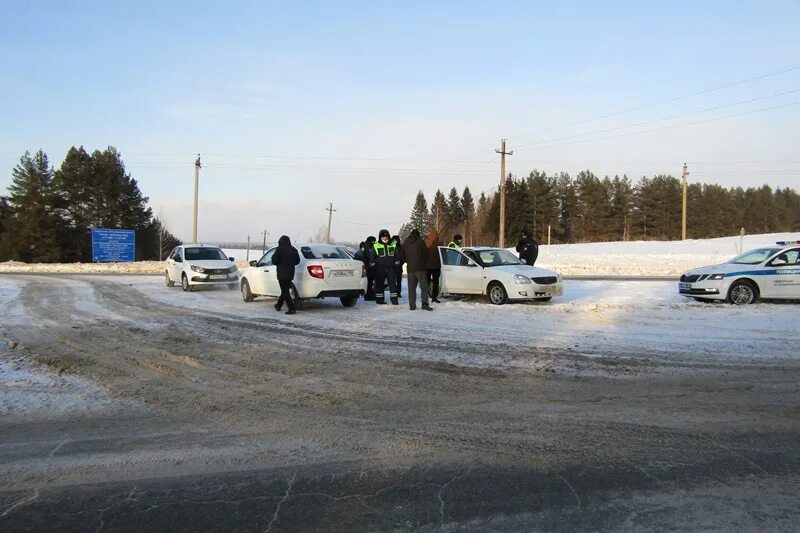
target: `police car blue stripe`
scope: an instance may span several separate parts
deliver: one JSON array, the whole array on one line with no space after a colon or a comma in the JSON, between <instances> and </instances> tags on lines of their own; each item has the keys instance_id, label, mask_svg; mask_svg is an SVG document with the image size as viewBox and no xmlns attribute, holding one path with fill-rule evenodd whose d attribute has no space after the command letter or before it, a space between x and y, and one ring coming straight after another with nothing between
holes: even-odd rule
<instances>
[{"instance_id":1,"label":"police car blue stripe","mask_svg":"<svg viewBox=\"0 0 800 533\"><path fill-rule=\"evenodd\" d=\"M774 269L772 270L766 270L744 271L728 273L725 274L725 277L744 276L766 276L775 275L800 274L800 269Z\"/></svg>"}]
</instances>

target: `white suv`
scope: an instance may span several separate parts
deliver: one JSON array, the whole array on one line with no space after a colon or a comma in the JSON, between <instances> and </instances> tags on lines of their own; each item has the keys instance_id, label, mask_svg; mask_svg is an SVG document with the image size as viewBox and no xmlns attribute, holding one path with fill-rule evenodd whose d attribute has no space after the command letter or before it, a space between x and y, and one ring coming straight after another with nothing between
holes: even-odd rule
<instances>
[{"instance_id":1,"label":"white suv","mask_svg":"<svg viewBox=\"0 0 800 533\"><path fill-rule=\"evenodd\" d=\"M194 286L204 285L227 284L230 289L238 288L239 273L233 258L228 256L218 247L199 245L182 245L175 248L166 261L165 275L167 287L173 287L176 282L180 282L184 291L192 291Z\"/></svg>"},{"instance_id":2,"label":"white suv","mask_svg":"<svg viewBox=\"0 0 800 533\"><path fill-rule=\"evenodd\" d=\"M357 303L358 299L366 290L366 271L362 262L352 258L343 247L329 244L296 244L301 259L300 264L296 266L294 279L290 291L295 301L314 298L339 297L344 307L352 307ZM277 278L277 269L272 263L272 256L277 248L271 248L257 261L251 261L249 266L242 273L240 286L244 302L252 302L254 297L261 296L279 297L280 289Z\"/></svg>"}]
</instances>

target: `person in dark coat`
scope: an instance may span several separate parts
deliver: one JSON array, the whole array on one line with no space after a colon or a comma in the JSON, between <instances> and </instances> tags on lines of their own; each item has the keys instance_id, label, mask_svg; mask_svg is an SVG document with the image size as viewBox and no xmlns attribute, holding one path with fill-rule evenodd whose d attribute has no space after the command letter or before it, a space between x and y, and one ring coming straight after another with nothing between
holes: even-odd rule
<instances>
[{"instance_id":1,"label":"person in dark coat","mask_svg":"<svg viewBox=\"0 0 800 533\"><path fill-rule=\"evenodd\" d=\"M519 255L520 260L527 265L534 266L535 263L538 257L538 244L534 238L533 233L530 228L524 228L522 232L522 237L516 246L516 250Z\"/></svg>"},{"instance_id":2,"label":"person in dark coat","mask_svg":"<svg viewBox=\"0 0 800 533\"><path fill-rule=\"evenodd\" d=\"M375 300L377 304L385 304L385 290L387 282L389 286L391 303L398 306L398 296L395 271L398 262L397 251L397 244L391 240L390 234L388 230L382 229L379 234L379 240L373 244L373 248L371 252L370 265L374 265L376 274L375 281Z\"/></svg>"},{"instance_id":3,"label":"person in dark coat","mask_svg":"<svg viewBox=\"0 0 800 533\"><path fill-rule=\"evenodd\" d=\"M398 263L395 269L395 273L396 281L398 291L398 298L402 297L403 262L405 262L403 249L403 245L399 236L399 235L392 236L392 241L397 244L397 253Z\"/></svg>"},{"instance_id":4,"label":"person in dark coat","mask_svg":"<svg viewBox=\"0 0 800 533\"><path fill-rule=\"evenodd\" d=\"M375 266L370 264L373 246L376 241L375 236L370 236L365 240L364 253L364 263L367 269L367 288L364 297L364 301L375 301L375 284L376 270Z\"/></svg>"},{"instance_id":5,"label":"person in dark coat","mask_svg":"<svg viewBox=\"0 0 800 533\"><path fill-rule=\"evenodd\" d=\"M421 238L419 230L413 229L403 246L403 254L407 265L408 293L409 310L416 310L416 294L417 284L419 284L423 310L432 311L433 309L429 306L428 299L429 294L428 292L426 262L428 254L428 249L425 242Z\"/></svg>"},{"instance_id":6,"label":"person in dark coat","mask_svg":"<svg viewBox=\"0 0 800 533\"><path fill-rule=\"evenodd\" d=\"M431 301L435 303L441 303L438 299L441 273L441 261L438 247L441 245L438 232L434 227L429 233L425 241L428 252L426 262L427 282L431 296Z\"/></svg>"},{"instance_id":7,"label":"person in dark coat","mask_svg":"<svg viewBox=\"0 0 800 533\"><path fill-rule=\"evenodd\" d=\"M295 268L300 262L300 257L297 249L292 246L289 237L284 235L280 237L277 248L272 257L272 264L276 267L277 273L277 277L281 291L281 294L275 306L276 310L280 311L283 305L286 301L288 308L287 314L292 315L296 313L296 303L291 296L290 289L295 273Z\"/></svg>"}]
</instances>

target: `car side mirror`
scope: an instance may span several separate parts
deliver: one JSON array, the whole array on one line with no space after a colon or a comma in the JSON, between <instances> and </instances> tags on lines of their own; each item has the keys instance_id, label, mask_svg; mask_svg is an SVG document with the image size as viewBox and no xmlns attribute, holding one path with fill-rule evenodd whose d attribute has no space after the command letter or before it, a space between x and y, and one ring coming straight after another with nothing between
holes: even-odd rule
<instances>
[{"instance_id":1,"label":"car side mirror","mask_svg":"<svg viewBox=\"0 0 800 533\"><path fill-rule=\"evenodd\" d=\"M235 259L232 257L228 257L228 260L232 262L235 262Z\"/></svg>"},{"instance_id":2,"label":"car side mirror","mask_svg":"<svg viewBox=\"0 0 800 533\"><path fill-rule=\"evenodd\" d=\"M253 267L257 266L257 261L255 260L251 260L250 262L249 260L249 265Z\"/></svg>"}]
</instances>

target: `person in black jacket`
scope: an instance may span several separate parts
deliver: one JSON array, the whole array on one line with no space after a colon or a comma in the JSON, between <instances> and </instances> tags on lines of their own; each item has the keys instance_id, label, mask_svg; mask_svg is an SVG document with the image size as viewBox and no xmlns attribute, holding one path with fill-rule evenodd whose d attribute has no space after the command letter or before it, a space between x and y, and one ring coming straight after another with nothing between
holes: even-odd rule
<instances>
[{"instance_id":1,"label":"person in black jacket","mask_svg":"<svg viewBox=\"0 0 800 533\"><path fill-rule=\"evenodd\" d=\"M528 228L524 228L522 232L522 237L516 247L516 251L518 252L520 260L527 265L534 266L535 263L538 257L538 244L533 237L533 232Z\"/></svg>"},{"instance_id":2,"label":"person in black jacket","mask_svg":"<svg viewBox=\"0 0 800 533\"><path fill-rule=\"evenodd\" d=\"M416 310L416 294L417 284L419 284L423 310L432 311L428 300L429 296L427 280L426 262L428 257L429 251L425 241L421 238L419 230L413 229L404 245L403 252L407 267L408 291L409 310Z\"/></svg>"},{"instance_id":3,"label":"person in black jacket","mask_svg":"<svg viewBox=\"0 0 800 533\"><path fill-rule=\"evenodd\" d=\"M375 236L370 236L365 240L364 253L364 263L367 269L367 288L364 297L364 301L375 301L375 287L376 267L370 264L373 246L376 241Z\"/></svg>"},{"instance_id":4,"label":"person in black jacket","mask_svg":"<svg viewBox=\"0 0 800 533\"><path fill-rule=\"evenodd\" d=\"M379 234L379 240L373 244L370 256L370 265L375 267L376 276L375 281L375 300L377 304L385 304L385 288L387 280L389 286L391 303L398 306L398 296L395 273L395 268L398 262L397 251L397 244L391 240L390 234L388 230L382 229Z\"/></svg>"},{"instance_id":5,"label":"person in black jacket","mask_svg":"<svg viewBox=\"0 0 800 533\"><path fill-rule=\"evenodd\" d=\"M397 247L397 253L396 251L397 260L395 270L395 275L398 295L398 299L402 297L403 264L405 261L402 242L399 235L392 236L392 241L396 243Z\"/></svg>"},{"instance_id":6,"label":"person in black jacket","mask_svg":"<svg viewBox=\"0 0 800 533\"><path fill-rule=\"evenodd\" d=\"M300 257L297 249L292 246L289 237L285 235L280 237L277 248L272 257L272 264L276 267L277 277L281 290L281 294L275 306L276 311L280 311L285 301L288 306L288 310L285 314L292 315L296 313L296 303L291 296L290 289L295 273L295 268L300 262Z\"/></svg>"}]
</instances>

